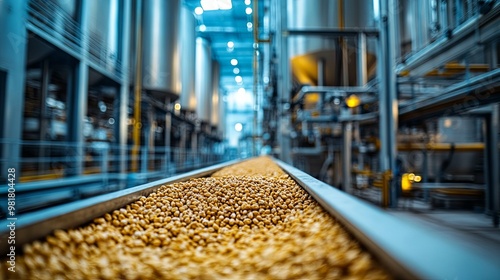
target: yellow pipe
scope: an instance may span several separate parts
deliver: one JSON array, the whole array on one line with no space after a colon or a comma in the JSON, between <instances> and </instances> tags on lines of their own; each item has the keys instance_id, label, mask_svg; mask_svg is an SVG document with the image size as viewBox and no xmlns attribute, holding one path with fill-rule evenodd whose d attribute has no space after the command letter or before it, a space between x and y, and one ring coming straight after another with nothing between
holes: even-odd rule
<instances>
[{"instance_id":1,"label":"yellow pipe","mask_svg":"<svg viewBox=\"0 0 500 280\"><path fill-rule=\"evenodd\" d=\"M444 151L449 151L452 147L452 143L429 143L425 144L421 143L409 143L405 144L398 144L398 151L406 151L421 150ZM454 145L454 150L457 151L468 152L479 151L483 151L485 146L484 143L458 143Z\"/></svg>"},{"instance_id":2,"label":"yellow pipe","mask_svg":"<svg viewBox=\"0 0 500 280\"><path fill-rule=\"evenodd\" d=\"M137 23L136 30L137 34L136 51L136 70L134 92L134 112L133 135L133 145L131 157L132 160L131 165L131 172L138 172L138 157L140 146L141 120L141 105L142 83L142 30L141 26L142 16L140 15L142 11L141 7L142 1L137 2L138 9L136 9L137 13Z\"/></svg>"}]
</instances>

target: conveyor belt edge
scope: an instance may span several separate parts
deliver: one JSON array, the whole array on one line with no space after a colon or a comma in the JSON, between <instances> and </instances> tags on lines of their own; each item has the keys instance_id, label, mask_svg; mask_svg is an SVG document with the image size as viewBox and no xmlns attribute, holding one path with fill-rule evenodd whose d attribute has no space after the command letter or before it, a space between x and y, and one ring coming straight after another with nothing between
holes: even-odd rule
<instances>
[{"instance_id":1,"label":"conveyor belt edge","mask_svg":"<svg viewBox=\"0 0 500 280\"><path fill-rule=\"evenodd\" d=\"M481 252L466 250L462 244L453 238L433 232L432 229L414 225L389 214L378 208L322 182L299 170L279 160L274 161L294 179L333 216L337 219L371 252L399 278L406 279L496 279L500 273L500 266L492 260L485 257Z\"/></svg>"},{"instance_id":2,"label":"conveyor belt edge","mask_svg":"<svg viewBox=\"0 0 500 280\"><path fill-rule=\"evenodd\" d=\"M81 225L91 221L95 218L120 208L139 199L141 196L145 196L151 193L163 185L184 181L193 178L207 176L223 168L234 164L242 160L234 160L174 176L126 189L62 205L49 208L31 213L23 214L0 221L0 253L3 257L8 253L8 249L11 245L7 241L10 233L9 224L15 222L15 244L18 251L22 245L48 235L55 229L67 229Z\"/></svg>"}]
</instances>

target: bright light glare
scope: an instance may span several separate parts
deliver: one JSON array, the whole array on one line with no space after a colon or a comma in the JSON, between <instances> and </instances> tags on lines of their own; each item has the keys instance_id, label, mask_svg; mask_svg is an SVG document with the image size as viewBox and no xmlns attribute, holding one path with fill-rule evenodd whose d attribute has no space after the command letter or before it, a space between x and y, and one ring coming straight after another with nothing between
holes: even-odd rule
<instances>
[{"instance_id":1,"label":"bright light glare","mask_svg":"<svg viewBox=\"0 0 500 280\"><path fill-rule=\"evenodd\" d=\"M247 28L250 29L253 27L253 23L251 22L247 22Z\"/></svg>"},{"instance_id":2,"label":"bright light glare","mask_svg":"<svg viewBox=\"0 0 500 280\"><path fill-rule=\"evenodd\" d=\"M241 73L240 72L239 68L235 67L233 70L233 73L237 75L237 74Z\"/></svg>"},{"instance_id":3,"label":"bright light glare","mask_svg":"<svg viewBox=\"0 0 500 280\"><path fill-rule=\"evenodd\" d=\"M242 77L241 76L237 76L236 75L235 80L237 83L241 83L242 81Z\"/></svg>"},{"instance_id":4,"label":"bright light glare","mask_svg":"<svg viewBox=\"0 0 500 280\"><path fill-rule=\"evenodd\" d=\"M195 13L195 14L199 15L203 14L203 10L204 12L203 8L199 7L196 7L194 11Z\"/></svg>"},{"instance_id":5,"label":"bright light glare","mask_svg":"<svg viewBox=\"0 0 500 280\"><path fill-rule=\"evenodd\" d=\"M177 111L179 111L181 108L181 104L177 103L174 105L174 109Z\"/></svg>"},{"instance_id":6,"label":"bright light glare","mask_svg":"<svg viewBox=\"0 0 500 280\"><path fill-rule=\"evenodd\" d=\"M201 26L200 24L199 30L202 32L206 31L206 27L203 23Z\"/></svg>"},{"instance_id":7,"label":"bright light glare","mask_svg":"<svg viewBox=\"0 0 500 280\"><path fill-rule=\"evenodd\" d=\"M234 48L234 42L230 41L227 42L227 47L230 48Z\"/></svg>"},{"instance_id":8,"label":"bright light glare","mask_svg":"<svg viewBox=\"0 0 500 280\"><path fill-rule=\"evenodd\" d=\"M232 8L232 4L231 0L200 0L200 3L203 9L203 10L207 11L216 10L227 10Z\"/></svg>"},{"instance_id":9,"label":"bright light glare","mask_svg":"<svg viewBox=\"0 0 500 280\"><path fill-rule=\"evenodd\" d=\"M252 14L252 10L253 12L252 8L248 7L245 9L246 14L248 15Z\"/></svg>"},{"instance_id":10,"label":"bright light glare","mask_svg":"<svg viewBox=\"0 0 500 280\"><path fill-rule=\"evenodd\" d=\"M348 97L347 97L345 101L347 106L350 108L353 108L359 106L361 104L361 100L354 94L353 94Z\"/></svg>"},{"instance_id":11,"label":"bright light glare","mask_svg":"<svg viewBox=\"0 0 500 280\"><path fill-rule=\"evenodd\" d=\"M238 60L236 59L231 59L231 65L236 66L238 64Z\"/></svg>"},{"instance_id":12,"label":"bright light glare","mask_svg":"<svg viewBox=\"0 0 500 280\"><path fill-rule=\"evenodd\" d=\"M218 5L217 1L209 0L200 0L200 3L203 9L203 10L208 11L213 10L217 10L219 9L219 5Z\"/></svg>"},{"instance_id":13,"label":"bright light glare","mask_svg":"<svg viewBox=\"0 0 500 280\"><path fill-rule=\"evenodd\" d=\"M218 0L219 9L222 10L228 10L232 8L232 5L231 0Z\"/></svg>"},{"instance_id":14,"label":"bright light glare","mask_svg":"<svg viewBox=\"0 0 500 280\"><path fill-rule=\"evenodd\" d=\"M247 5L250 5L251 4L251 0L246 0L243 2Z\"/></svg>"},{"instance_id":15,"label":"bright light glare","mask_svg":"<svg viewBox=\"0 0 500 280\"><path fill-rule=\"evenodd\" d=\"M242 131L243 127L244 126L240 123L236 123L234 127L235 131L240 132Z\"/></svg>"},{"instance_id":16,"label":"bright light glare","mask_svg":"<svg viewBox=\"0 0 500 280\"><path fill-rule=\"evenodd\" d=\"M237 93L240 94L245 94L246 92L245 88L242 88L242 87L238 89Z\"/></svg>"}]
</instances>

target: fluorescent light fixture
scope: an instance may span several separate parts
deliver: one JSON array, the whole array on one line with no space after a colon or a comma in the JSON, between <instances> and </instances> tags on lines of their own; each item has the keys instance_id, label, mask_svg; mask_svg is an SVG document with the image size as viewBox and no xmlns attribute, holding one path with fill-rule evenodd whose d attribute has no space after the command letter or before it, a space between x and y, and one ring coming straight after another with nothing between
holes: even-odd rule
<instances>
[{"instance_id":1,"label":"fluorescent light fixture","mask_svg":"<svg viewBox=\"0 0 500 280\"><path fill-rule=\"evenodd\" d=\"M235 67L233 70L233 73L237 75L237 74L241 73L240 72L239 68Z\"/></svg>"},{"instance_id":2,"label":"fluorescent light fixture","mask_svg":"<svg viewBox=\"0 0 500 280\"><path fill-rule=\"evenodd\" d=\"M230 61L231 65L236 66L238 64L238 60L236 59L231 59L231 63Z\"/></svg>"},{"instance_id":3,"label":"fluorescent light fixture","mask_svg":"<svg viewBox=\"0 0 500 280\"><path fill-rule=\"evenodd\" d=\"M200 3L204 11L223 10L228 10L232 8L232 4L231 0L200 0Z\"/></svg>"},{"instance_id":4,"label":"fluorescent light fixture","mask_svg":"<svg viewBox=\"0 0 500 280\"><path fill-rule=\"evenodd\" d=\"M235 77L235 81L238 83L242 83L242 77L238 75L238 76Z\"/></svg>"},{"instance_id":5,"label":"fluorescent light fixture","mask_svg":"<svg viewBox=\"0 0 500 280\"><path fill-rule=\"evenodd\" d=\"M230 41L227 42L227 47L230 48L234 48L234 42Z\"/></svg>"},{"instance_id":6,"label":"fluorescent light fixture","mask_svg":"<svg viewBox=\"0 0 500 280\"><path fill-rule=\"evenodd\" d=\"M236 123L234 127L235 131L240 132L242 131L243 127L242 123Z\"/></svg>"},{"instance_id":7,"label":"fluorescent light fixture","mask_svg":"<svg viewBox=\"0 0 500 280\"><path fill-rule=\"evenodd\" d=\"M203 14L203 10L204 12L203 8L199 7L196 7L194 11L195 13L195 14L199 15Z\"/></svg>"},{"instance_id":8,"label":"fluorescent light fixture","mask_svg":"<svg viewBox=\"0 0 500 280\"><path fill-rule=\"evenodd\" d=\"M248 15L252 14L253 11L252 8L248 7L245 9L246 14Z\"/></svg>"}]
</instances>

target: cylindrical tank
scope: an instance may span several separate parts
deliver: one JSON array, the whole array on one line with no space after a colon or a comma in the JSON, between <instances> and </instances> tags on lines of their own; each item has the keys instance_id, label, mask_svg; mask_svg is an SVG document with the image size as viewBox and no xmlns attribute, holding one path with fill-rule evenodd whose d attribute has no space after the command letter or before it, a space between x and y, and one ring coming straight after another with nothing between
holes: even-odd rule
<instances>
[{"instance_id":1,"label":"cylindrical tank","mask_svg":"<svg viewBox=\"0 0 500 280\"><path fill-rule=\"evenodd\" d=\"M144 89L154 92L167 93L178 95L180 92L180 76L179 72L180 66L178 45L179 39L178 35L180 7L180 0L150 0L142 2L144 3L142 20L143 42L142 46L143 84Z\"/></svg>"},{"instance_id":2,"label":"cylindrical tank","mask_svg":"<svg viewBox=\"0 0 500 280\"><path fill-rule=\"evenodd\" d=\"M119 54L118 52L119 46L119 0L89 0L85 6L88 10L87 14L89 18L87 30L88 30L88 35L89 51L93 58L98 60L105 65L105 68L110 71L114 71Z\"/></svg>"},{"instance_id":3,"label":"cylindrical tank","mask_svg":"<svg viewBox=\"0 0 500 280\"><path fill-rule=\"evenodd\" d=\"M289 29L295 30L319 28L329 28L338 27L338 7L337 0L319 0L315 1L305 0L288 0L287 5L288 21L287 25ZM335 40L308 36L294 36L289 39L289 55L292 57L314 51L326 49L335 49Z\"/></svg>"},{"instance_id":4,"label":"cylindrical tank","mask_svg":"<svg viewBox=\"0 0 500 280\"><path fill-rule=\"evenodd\" d=\"M181 13L180 26L179 30L180 34L180 54L182 63L181 72L182 89L180 99L180 103L182 108L192 111L196 110L196 104L195 85L193 81L195 70L196 37L196 33L195 29L196 25L196 21L191 10L185 7L181 7Z\"/></svg>"},{"instance_id":5,"label":"cylindrical tank","mask_svg":"<svg viewBox=\"0 0 500 280\"><path fill-rule=\"evenodd\" d=\"M196 108L197 118L203 121L210 122L213 92L212 81L212 63L211 46L209 40L205 38L199 37L196 40L196 60L195 83L196 101L197 99Z\"/></svg>"},{"instance_id":6,"label":"cylindrical tank","mask_svg":"<svg viewBox=\"0 0 500 280\"><path fill-rule=\"evenodd\" d=\"M288 29L295 30L316 30L336 28L362 28L375 26L373 1L363 0L348 1L344 0L318 0L314 1L302 0L287 0ZM340 77L342 70L341 56L338 39L309 35L302 35L298 36L290 36L288 41L292 72L294 79L303 84L317 85L322 82L325 86L340 85ZM355 39L351 38L352 42L346 40L349 51L347 52L349 56L348 61L355 61L356 45ZM355 63L348 68L350 80L349 84L355 85Z\"/></svg>"},{"instance_id":7,"label":"cylindrical tank","mask_svg":"<svg viewBox=\"0 0 500 280\"><path fill-rule=\"evenodd\" d=\"M220 126L219 103L221 102L220 97L219 83L220 75L220 66L218 62L214 61L212 63L212 106L210 123L214 126Z\"/></svg>"}]
</instances>

